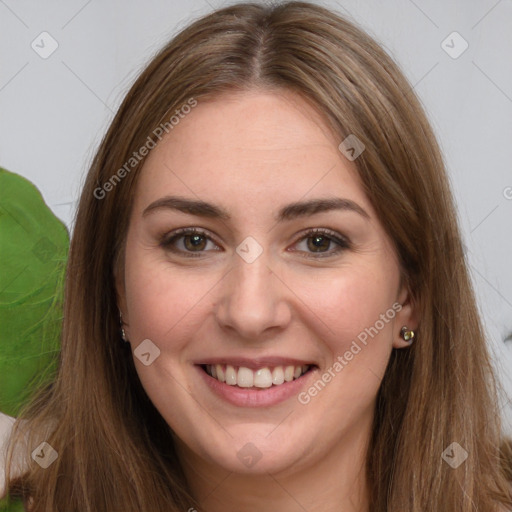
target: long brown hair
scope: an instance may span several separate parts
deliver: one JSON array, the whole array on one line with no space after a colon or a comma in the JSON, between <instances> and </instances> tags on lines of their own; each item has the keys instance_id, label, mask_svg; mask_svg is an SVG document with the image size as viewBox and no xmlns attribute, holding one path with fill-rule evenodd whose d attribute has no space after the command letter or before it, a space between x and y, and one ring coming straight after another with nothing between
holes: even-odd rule
<instances>
[{"instance_id":1,"label":"long brown hair","mask_svg":"<svg viewBox=\"0 0 512 512\"><path fill-rule=\"evenodd\" d=\"M408 511L467 512L475 510L493 511L500 505L512 506L504 458L500 451L502 436L497 402L498 384L493 372L466 265L457 220L441 153L420 103L397 66L378 44L352 23L319 6L297 1L273 6L241 4L219 10L199 19L176 36L147 66L128 93L100 145L87 176L77 212L66 277L62 342L58 372L52 385L40 392L23 414L10 448L20 446L27 435L26 456L29 472L10 483L11 495L33 496L33 511L122 511L155 512L199 507L192 497L179 464L168 427L145 394L135 370L130 350L119 340L119 323L114 276L122 268L123 250L135 188L144 159L126 164L143 145L158 142L156 128L163 124L170 132L169 117L183 105L239 89L294 90L321 112L341 141L351 133L363 142L366 150L355 161L363 186L396 249L404 275L419 312L420 324L416 343L408 350L393 350L378 396L367 462L371 512ZM30 460L30 452L44 440L59 453L54 463L45 470ZM441 456L454 441L468 453L467 461L453 469Z\"/></svg>"}]
</instances>

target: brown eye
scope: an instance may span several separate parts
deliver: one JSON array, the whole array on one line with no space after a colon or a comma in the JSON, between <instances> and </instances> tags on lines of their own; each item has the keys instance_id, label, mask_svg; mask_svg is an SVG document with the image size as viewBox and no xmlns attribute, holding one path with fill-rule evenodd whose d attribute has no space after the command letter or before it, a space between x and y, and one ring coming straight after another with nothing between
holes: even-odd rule
<instances>
[{"instance_id":1,"label":"brown eye","mask_svg":"<svg viewBox=\"0 0 512 512\"><path fill-rule=\"evenodd\" d=\"M220 250L207 233L195 228L184 228L167 235L166 235L161 239L160 244L163 248L172 252L180 254L184 256L201 256L202 254L211 250Z\"/></svg>"},{"instance_id":2,"label":"brown eye","mask_svg":"<svg viewBox=\"0 0 512 512\"><path fill-rule=\"evenodd\" d=\"M302 252L307 257L316 258L327 257L336 255L346 249L350 248L350 243L345 237L325 228L316 228L309 231L294 245L299 246L302 244L302 247L298 249L294 249L294 251ZM330 248L334 246L331 250Z\"/></svg>"},{"instance_id":3,"label":"brown eye","mask_svg":"<svg viewBox=\"0 0 512 512\"><path fill-rule=\"evenodd\" d=\"M184 241L184 245L187 250L195 251L196 250L203 250L206 246L206 239L204 236L195 234L196 235L187 235L182 237Z\"/></svg>"},{"instance_id":4,"label":"brown eye","mask_svg":"<svg viewBox=\"0 0 512 512\"><path fill-rule=\"evenodd\" d=\"M315 236L307 238L308 242L307 244L308 248L313 252L324 252L325 249L328 249L332 241L328 238L322 235L315 235Z\"/></svg>"}]
</instances>

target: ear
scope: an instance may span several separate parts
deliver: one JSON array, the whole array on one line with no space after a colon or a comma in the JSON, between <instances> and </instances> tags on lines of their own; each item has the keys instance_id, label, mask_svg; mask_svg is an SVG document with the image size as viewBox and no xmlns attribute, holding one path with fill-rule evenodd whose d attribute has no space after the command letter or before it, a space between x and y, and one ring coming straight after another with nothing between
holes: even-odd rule
<instances>
[{"instance_id":1,"label":"ear","mask_svg":"<svg viewBox=\"0 0 512 512\"><path fill-rule=\"evenodd\" d=\"M418 306L406 282L401 287L397 300L401 307L400 311L397 312L395 319L393 337L393 348L405 348L411 345L403 339L400 333L403 326L405 326L410 330L416 331L419 325L418 310Z\"/></svg>"}]
</instances>

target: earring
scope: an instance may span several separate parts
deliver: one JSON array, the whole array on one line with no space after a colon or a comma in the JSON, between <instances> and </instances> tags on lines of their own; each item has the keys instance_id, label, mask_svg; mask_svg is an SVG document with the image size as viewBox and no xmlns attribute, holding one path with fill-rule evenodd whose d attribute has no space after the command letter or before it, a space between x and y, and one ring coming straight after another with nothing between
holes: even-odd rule
<instances>
[{"instance_id":1,"label":"earring","mask_svg":"<svg viewBox=\"0 0 512 512\"><path fill-rule=\"evenodd\" d=\"M124 342L128 342L125 331L123 327L124 323L122 319L122 314L120 310L119 309L120 320L120 324L121 336Z\"/></svg>"},{"instance_id":2,"label":"earring","mask_svg":"<svg viewBox=\"0 0 512 512\"><path fill-rule=\"evenodd\" d=\"M410 344L412 344L415 336L415 334L414 330L410 330L405 326L403 326L400 332L400 336L406 341Z\"/></svg>"}]
</instances>

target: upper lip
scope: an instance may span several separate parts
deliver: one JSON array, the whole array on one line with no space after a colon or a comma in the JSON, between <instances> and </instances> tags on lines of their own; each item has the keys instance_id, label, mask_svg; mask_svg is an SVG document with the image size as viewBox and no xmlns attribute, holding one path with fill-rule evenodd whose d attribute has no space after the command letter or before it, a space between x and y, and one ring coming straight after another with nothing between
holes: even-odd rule
<instances>
[{"instance_id":1,"label":"upper lip","mask_svg":"<svg viewBox=\"0 0 512 512\"><path fill-rule=\"evenodd\" d=\"M194 364L199 365L209 365L224 364L236 367L244 367L255 370L267 367L286 366L302 366L307 365L312 366L316 366L314 362L292 358L276 356L251 358L243 357L236 357L230 356L222 357L216 356L218 357L206 358L194 361Z\"/></svg>"}]
</instances>

